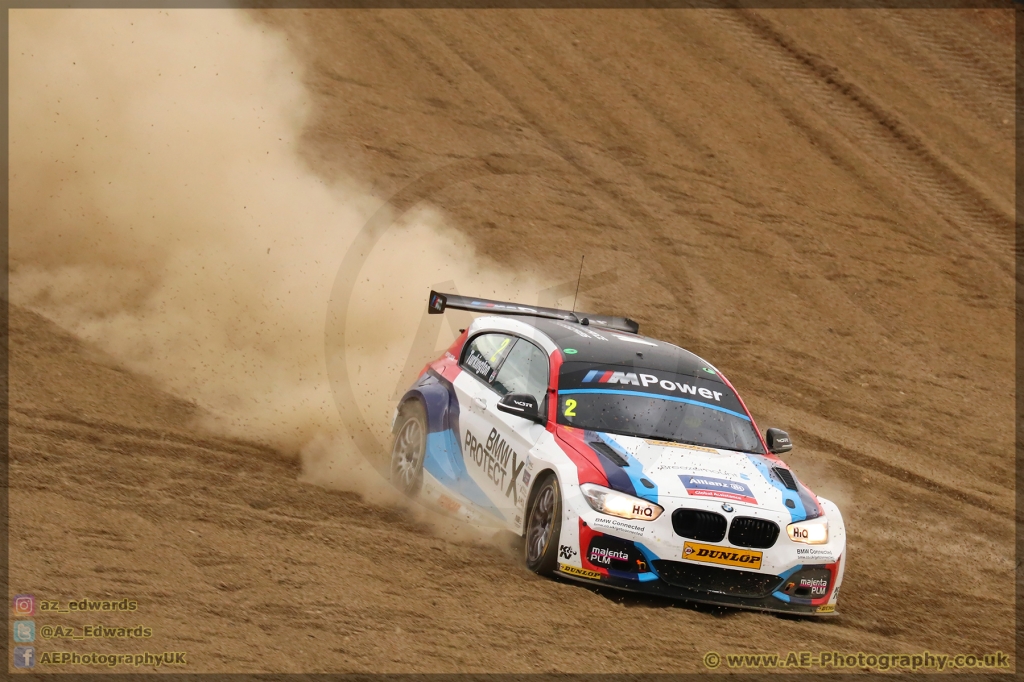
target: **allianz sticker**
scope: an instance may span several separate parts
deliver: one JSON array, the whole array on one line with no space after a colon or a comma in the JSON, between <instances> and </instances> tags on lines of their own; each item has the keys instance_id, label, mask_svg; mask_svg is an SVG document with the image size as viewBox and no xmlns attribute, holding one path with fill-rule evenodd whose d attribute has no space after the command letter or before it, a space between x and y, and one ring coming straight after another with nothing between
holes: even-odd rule
<instances>
[{"instance_id":1,"label":"allianz sticker","mask_svg":"<svg viewBox=\"0 0 1024 682\"><path fill-rule=\"evenodd\" d=\"M684 474L679 476L689 496L708 498L718 498L752 504L757 504L754 493L748 485L726 478L721 478L695 474Z\"/></svg>"}]
</instances>

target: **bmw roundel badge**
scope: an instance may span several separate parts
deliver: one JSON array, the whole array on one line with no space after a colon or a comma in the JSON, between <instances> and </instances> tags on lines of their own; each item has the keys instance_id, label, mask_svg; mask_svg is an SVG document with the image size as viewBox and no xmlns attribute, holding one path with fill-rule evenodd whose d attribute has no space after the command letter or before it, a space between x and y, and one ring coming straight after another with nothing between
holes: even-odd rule
<instances>
[{"instance_id":1,"label":"bmw roundel badge","mask_svg":"<svg viewBox=\"0 0 1024 682\"><path fill-rule=\"evenodd\" d=\"M731 512L733 511L733 507L727 503L723 503L722 505L722 509L726 512Z\"/></svg>"}]
</instances>

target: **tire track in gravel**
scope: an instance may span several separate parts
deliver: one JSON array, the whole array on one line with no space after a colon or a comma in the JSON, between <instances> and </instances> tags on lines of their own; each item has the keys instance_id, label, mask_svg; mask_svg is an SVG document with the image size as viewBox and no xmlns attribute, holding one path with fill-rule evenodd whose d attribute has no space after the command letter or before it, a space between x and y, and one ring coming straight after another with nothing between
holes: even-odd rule
<instances>
[{"instance_id":1,"label":"tire track in gravel","mask_svg":"<svg viewBox=\"0 0 1024 682\"><path fill-rule=\"evenodd\" d=\"M996 73L1003 63L998 59L987 59L983 68L976 54L963 42L954 46L955 36L937 36L944 31L942 22L935 22L926 12L910 18L905 10L879 10L877 14L867 16L854 12L850 13L850 22L861 31L868 33L886 29L885 44L895 55L913 64L919 74L925 78L929 89L942 93L952 102L967 109L991 126L996 127L1003 124L1003 119L1014 110L1014 82L1012 74ZM963 97L961 93L978 90L981 97Z\"/></svg>"},{"instance_id":2,"label":"tire track in gravel","mask_svg":"<svg viewBox=\"0 0 1024 682\"><path fill-rule=\"evenodd\" d=\"M48 433L79 434L83 428L64 428L65 426L82 427L86 430L160 443L172 443L188 447L196 447L216 453L229 453L233 455L243 453L275 460L280 459L280 454L271 448L249 441L222 439L200 438L179 432L131 426L100 419L88 419L65 413L59 413L16 406L10 408L9 414L14 417L12 424L29 431Z\"/></svg>"},{"instance_id":3,"label":"tire track in gravel","mask_svg":"<svg viewBox=\"0 0 1024 682\"><path fill-rule=\"evenodd\" d=\"M794 39L783 34L767 19L752 11L712 13L718 21L736 27L738 34L746 33L752 50L790 77L792 83L801 86L814 101L822 102L843 123L841 129L871 144L872 155L883 165L900 170L922 202L922 208L936 212L953 229L978 245L1005 274L1014 277L1013 207L1000 205L966 177L965 173L919 138L897 115L888 111L821 57L801 48Z\"/></svg>"},{"instance_id":4,"label":"tire track in gravel","mask_svg":"<svg viewBox=\"0 0 1024 682\"><path fill-rule=\"evenodd\" d=\"M958 488L941 483L918 473L854 449L845 446L826 436L802 427L790 427L790 433L797 436L807 446L833 455L862 468L887 476L903 483L965 503L992 514L1014 520L1018 523L1024 521L1024 509L1016 513L998 507L989 501Z\"/></svg>"},{"instance_id":5,"label":"tire track in gravel","mask_svg":"<svg viewBox=\"0 0 1024 682\"><path fill-rule=\"evenodd\" d=\"M13 407L11 427L16 436L10 455L11 465L18 467L37 459L47 462L49 466L33 475L19 478L19 487L49 490L55 484L67 483L68 477L100 482L99 486L69 487L66 493L84 500L106 501L110 492L114 499L129 497L143 486L152 493L145 506L132 508L133 512L159 520L165 515L150 508L169 496L177 504L190 499L215 507L219 512L211 518L225 527L258 529L266 523L288 533L303 533L319 527L336 528L336 522L319 516L316 510L302 507L302 497L269 487L262 494L249 490L249 479L270 481L278 475L292 480L299 469L279 452L256 443L226 439L190 438L187 434L125 425L97 418L89 419L44 411ZM358 527L375 528L398 526L423 533L425 528L416 523L410 524L400 511L387 510L354 523ZM119 470L114 477L103 477L102 472L112 461L125 456L132 457L140 468L157 467L168 475L155 478L138 477L133 469ZM51 454L76 443L98 451L102 457L68 466L62 458ZM209 484L220 488L226 499L212 498L205 493ZM25 441L26 434L47 444L49 448L33 447ZM352 494L341 494L353 502L358 497ZM180 520L192 519L191 512ZM355 506L366 507L361 501Z\"/></svg>"},{"instance_id":6,"label":"tire track in gravel","mask_svg":"<svg viewBox=\"0 0 1024 682\"><path fill-rule=\"evenodd\" d=\"M434 18L420 13L417 18L438 40L442 42L501 97L511 105L518 115L539 133L552 151L570 167L582 174L593 187L599 188L598 197L608 197L614 202L613 206L600 198L602 207L607 209L611 215L622 214L630 220L639 220L653 227L661 224L649 208L623 191L619 183L596 173L588 162L590 154L580 151L562 137L544 118L541 112L529 106L526 100L516 95L516 89L504 78L468 50L463 49L440 30ZM675 303L692 319L700 319L692 302L692 288L683 272L682 282L678 284L676 278L665 276L659 278L673 295ZM558 90L542 79L538 79L550 95L571 110L572 102L561 96ZM529 65L523 60L506 52L508 58L516 61L518 68L529 70ZM481 31L485 29L474 14L468 21L475 23ZM658 258L663 269L666 265Z\"/></svg>"},{"instance_id":7,"label":"tire track in gravel","mask_svg":"<svg viewBox=\"0 0 1024 682\"><path fill-rule=\"evenodd\" d=\"M466 63L507 99L528 122L542 132L544 138L565 160L586 177L591 184L613 198L629 217L645 219L656 236L651 240L666 246L658 237L670 243L678 239L680 228L685 232L687 242L709 246L708 237L685 222L674 222L667 233L662 216L677 212L668 197L653 190L629 168L616 163L617 178L613 178L601 172L590 153L560 154L570 146L545 119L543 113L515 99L511 88L480 62ZM760 220L747 221L748 238L755 243L776 245L769 252L783 253L792 270L801 271L818 282L804 296L809 296L823 308L843 300L846 310L859 311L849 322L877 332L882 339L892 336L892 331L855 301L835 283L825 278L819 266L795 250L786 238L773 231ZM856 456L861 465L903 482L910 482L933 492L950 492L950 488L920 473L865 456ZM548 53L545 65L518 60L518 66L544 87L545 91L568 107L575 103L558 94L563 90L543 72L544 66L558 63L562 55L557 50ZM628 87L629 78L613 72L604 74L604 86L616 85L649 113L658 111L660 105L651 98L637 96L637 88ZM907 370L927 375L929 371L924 356L900 346L888 348ZM610 119L602 110L602 102L585 90L581 96L589 98L580 116L592 124L595 118ZM652 119L673 138L691 147L697 143L654 114ZM654 254L663 269L672 269L680 254L670 248L660 248ZM686 291L676 291L677 298L685 296L695 301L694 310L703 307L696 287L691 280ZM1003 514L984 499L964 494L964 500L987 511ZM513 20L505 24L509 33L524 38L529 30L520 22ZM726 161L715 161L723 178L736 175ZM704 336L690 327L683 335L705 344ZM621 104L621 98L606 89L603 94ZM620 126L619 137L630 132L624 126ZM556 71L569 71L563 62ZM595 67L584 64L582 68L592 72ZM478 23L479 30L485 31L487 27ZM819 443L829 442L814 436ZM819 237L827 243L826 233Z\"/></svg>"},{"instance_id":8,"label":"tire track in gravel","mask_svg":"<svg viewBox=\"0 0 1024 682\"><path fill-rule=\"evenodd\" d=\"M981 106L977 100L970 100L967 105L978 109L979 113L991 115L994 109L1011 112L1015 109L1014 94L1014 75L1013 68L996 59L980 59L976 51L985 43L981 41L967 41L963 39L964 33L973 34L981 31L963 31L969 27L962 22L945 21L946 16L940 15L942 20L937 20L934 14L900 10L879 10L880 19L894 24L903 38L915 41L931 50L942 62L956 68L947 68L941 75L932 70L933 86L956 96L968 82L983 89L986 96L995 106ZM961 33L952 33L948 30L955 24ZM951 80L961 88L949 88L947 84ZM958 10L951 10L952 15Z\"/></svg>"},{"instance_id":9,"label":"tire track in gravel","mask_svg":"<svg viewBox=\"0 0 1024 682\"><path fill-rule=\"evenodd\" d=\"M651 188L644 178L620 163L614 164L615 176L603 173L595 162L600 153L568 154L560 152L562 157L606 195L610 195L630 218L642 218L656 236L650 240L661 246L653 253L664 269L676 269L681 254L673 245L679 241L680 227L686 234L684 242L710 247L707 237L688 223L668 222L662 217L676 214L711 225L725 226L706 213L683 208L673 201L676 197ZM698 203L715 204L724 198L739 205L751 206L747 201L730 195L727 178L737 175L727 162L719 160L708 146L669 123L663 113L659 116L660 104L652 98L644 96L627 75L619 74L614 83L638 105L637 109L655 122L673 140L695 151L702 158L708 157L718 170L712 173L702 172L702 177L723 195L700 197ZM478 73L483 74L488 83L510 101L527 121L541 131L546 141L558 151L571 147L536 109L528 109L524 103L509 98L512 90L479 62L466 63ZM560 95L563 89L543 73L544 65L557 64L565 52L556 48L542 64L518 60L518 65L568 108L579 105ZM602 100L592 93L582 92L588 101L578 115L593 125L596 120L606 120L610 118L604 110ZM529 36L545 35L544 26L525 26L514 18L505 24L508 32L524 40ZM695 300L688 315L691 321L701 319L693 312L703 307L696 288L691 283L685 291L677 292L677 296ZM769 240L777 240L777 235L768 232L757 219L745 226ZM680 336L702 343L706 342L704 334L691 326L681 332ZM593 81L599 79L594 67L585 61L572 67L585 69ZM618 138L630 135L630 127L619 122L615 132ZM621 104L622 99L605 89L601 95ZM610 83L606 72L599 75L607 87ZM548 36L551 46L560 45L555 36ZM878 322L865 313L864 323ZM563 59L559 70L570 72ZM822 285L838 290L824 279ZM769 192L768 186L762 185L758 188ZM801 257L795 261L808 265Z\"/></svg>"},{"instance_id":10,"label":"tire track in gravel","mask_svg":"<svg viewBox=\"0 0 1024 682\"><path fill-rule=\"evenodd\" d=\"M817 283L803 296L817 303L824 309L838 301L843 301L845 309L857 311L859 315L848 318L849 322L874 331L882 340L893 337L893 329L854 300L836 283L827 279L818 263L796 250L790 241L755 216L745 223L746 239L761 246L772 245L767 251L783 255L790 270L812 278ZM710 149L669 123L664 115L658 116L661 106L655 98L644 95L641 88L633 84L627 73L616 72L614 64L602 74L606 88L618 86L619 92L607 88L602 94L622 106L623 94L631 98L671 137L687 147L696 148L713 156ZM671 198L655 191L651 193L651 187L631 169L619 165L620 178L629 177L623 184L631 188L631 197L645 197L644 205L657 215L672 211ZM864 456L858 459L862 466L871 467L877 463L877 471L902 481L912 481L934 492L938 490L949 491L948 487L933 481L920 473ZM678 240L680 231L685 232L684 241L710 249L709 236L686 222L676 223L666 230L664 221L656 219L651 229L671 242L667 230ZM924 357L918 352L899 346L890 346L888 350L907 371L928 375L929 369ZM560 86L546 78L541 64L523 66L550 92L560 92ZM565 63L563 50L550 51L545 63L560 71L569 72L569 65ZM611 184L611 178L602 176L582 160L577 167L586 172L593 182ZM712 162L719 170L716 174L724 178L738 176L727 160L716 159ZM672 249L659 249L657 256L664 268L680 255ZM588 92L589 97L584 111L602 113L602 102ZM581 75L584 81L598 78L593 66L585 62L571 67L586 69ZM520 22L509 22L511 34L525 38L529 30ZM1000 513L984 499L971 497L972 503L983 509ZM700 309L706 306L696 286L691 291ZM558 42L541 27L540 35L548 38L549 43L557 46ZM829 243L828 232L823 230L818 237L823 243ZM617 138L629 133L628 128L622 127ZM681 211L683 215L701 217L695 212ZM707 341L703 336L694 335L701 344ZM659 24L650 26L652 31L665 26ZM800 122L801 131L809 127ZM710 50L712 46L705 43L704 49ZM711 204L716 198L705 199ZM532 118L540 117L533 111Z\"/></svg>"}]
</instances>

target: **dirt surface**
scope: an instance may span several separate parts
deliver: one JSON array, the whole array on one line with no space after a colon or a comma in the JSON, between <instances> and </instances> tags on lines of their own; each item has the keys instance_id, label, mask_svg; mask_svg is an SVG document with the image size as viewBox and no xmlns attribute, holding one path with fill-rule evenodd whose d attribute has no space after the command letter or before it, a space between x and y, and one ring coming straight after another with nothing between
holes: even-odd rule
<instances>
[{"instance_id":1,"label":"dirt surface","mask_svg":"<svg viewBox=\"0 0 1024 682\"><path fill-rule=\"evenodd\" d=\"M259 21L285 28L306 64L318 111L304 138L308 162L325 178L354 171L385 197L446 164L481 157L503 172L454 184L431 196L481 253L502 264L531 263L551 273L554 281L574 280L582 253L591 272L613 271L584 295L588 307L639 319L643 331L703 354L731 378L761 425L786 428L797 446L786 459L810 488L839 504L847 521L849 561L837 619L811 621L638 598L533 576L507 549L434 535L406 513L297 482L298 465L269 448L196 432L194 405L168 395L33 312L12 306L10 345L10 590L51 599L129 597L140 605L133 615L37 617L37 623L150 625L150 640L40 643L41 651L187 651L187 672L539 672L699 672L704 653L823 651L990 653L1014 648L1013 15L1008 11L342 11L263 12Z\"/></svg>"}]
</instances>

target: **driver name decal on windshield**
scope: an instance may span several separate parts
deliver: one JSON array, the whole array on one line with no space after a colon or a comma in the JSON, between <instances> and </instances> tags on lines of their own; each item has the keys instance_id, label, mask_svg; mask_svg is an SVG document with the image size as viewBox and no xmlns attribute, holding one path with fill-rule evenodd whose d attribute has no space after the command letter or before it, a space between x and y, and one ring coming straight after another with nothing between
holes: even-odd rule
<instances>
[{"instance_id":1,"label":"driver name decal on windshield","mask_svg":"<svg viewBox=\"0 0 1024 682\"><path fill-rule=\"evenodd\" d=\"M746 484L730 480L688 474L679 476L689 495L700 497L712 497L753 504L757 503L752 491Z\"/></svg>"},{"instance_id":2,"label":"driver name decal on windshield","mask_svg":"<svg viewBox=\"0 0 1024 682\"><path fill-rule=\"evenodd\" d=\"M468 356L465 364L472 369L479 375L485 377L489 375L492 370L492 368L484 358L477 354L476 350L472 350Z\"/></svg>"}]
</instances>

